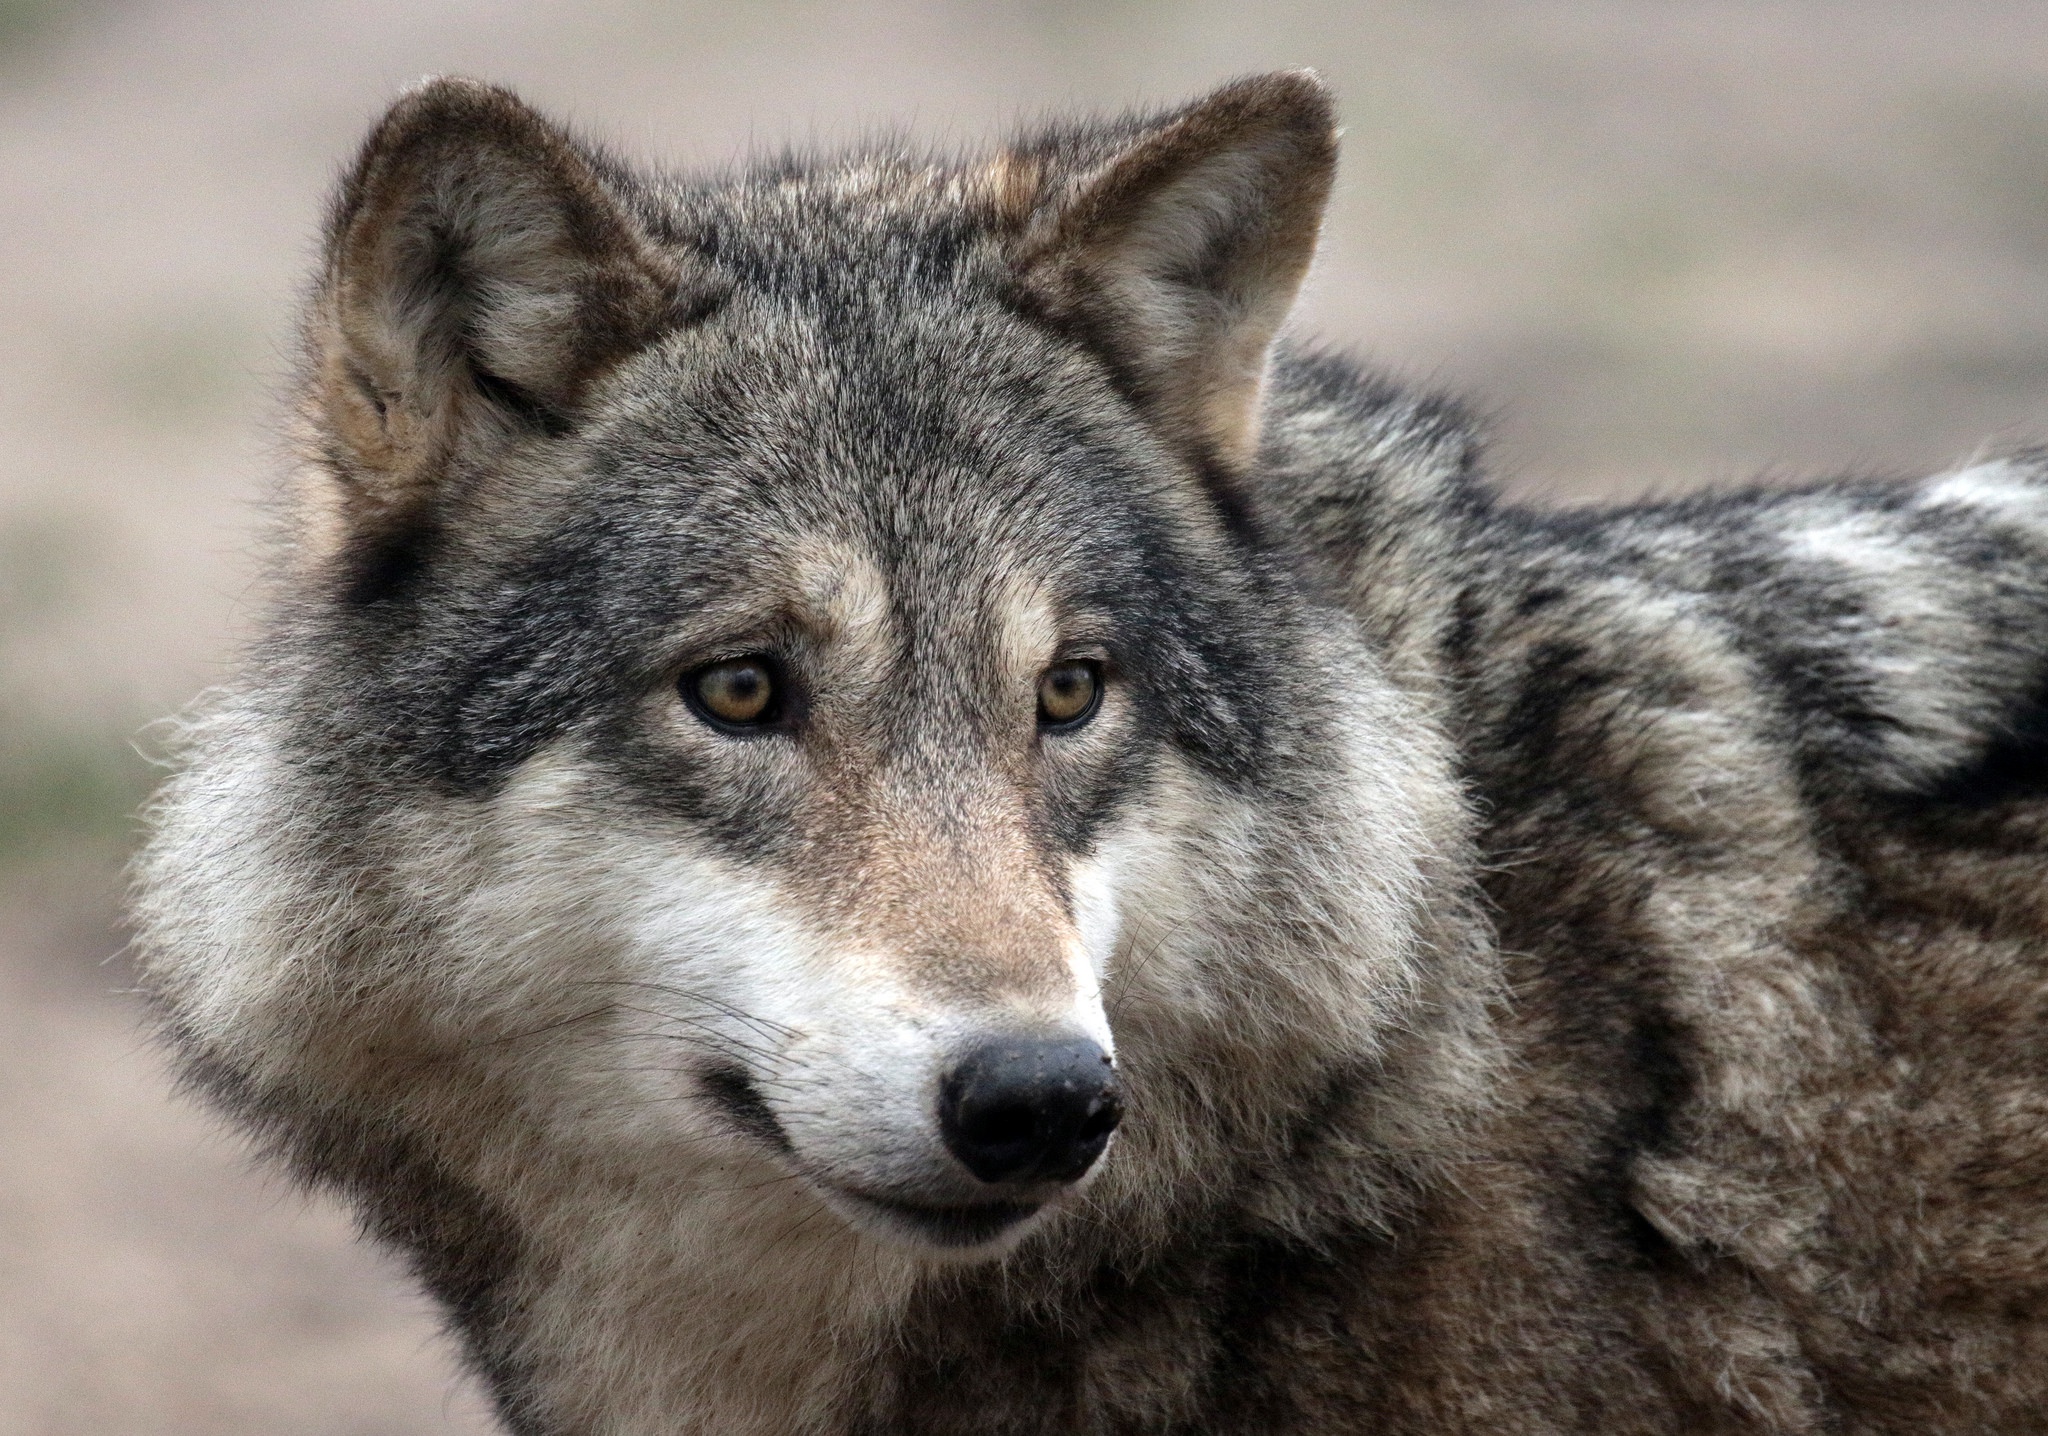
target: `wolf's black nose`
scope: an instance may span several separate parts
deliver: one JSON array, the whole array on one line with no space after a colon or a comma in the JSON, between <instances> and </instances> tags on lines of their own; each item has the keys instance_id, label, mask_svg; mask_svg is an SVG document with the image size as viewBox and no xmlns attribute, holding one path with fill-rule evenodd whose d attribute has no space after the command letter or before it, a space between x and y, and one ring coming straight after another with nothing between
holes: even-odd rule
<instances>
[{"instance_id":1,"label":"wolf's black nose","mask_svg":"<svg viewBox=\"0 0 2048 1436\"><path fill-rule=\"evenodd\" d=\"M942 1083L939 1105L940 1128L948 1149L983 1183L1074 1182L1086 1173L1100 1155L1122 1117L1121 1099L1110 1057L1098 1044L1085 1038L1045 1039L1022 1038L993 1041L973 1050Z\"/></svg>"}]
</instances>

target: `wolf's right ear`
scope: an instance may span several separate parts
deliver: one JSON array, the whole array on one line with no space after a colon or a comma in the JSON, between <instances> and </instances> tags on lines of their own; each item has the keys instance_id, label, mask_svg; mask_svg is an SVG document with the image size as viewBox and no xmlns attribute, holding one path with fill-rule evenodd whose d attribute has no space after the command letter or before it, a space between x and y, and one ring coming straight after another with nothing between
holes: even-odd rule
<instances>
[{"instance_id":1,"label":"wolf's right ear","mask_svg":"<svg viewBox=\"0 0 2048 1436\"><path fill-rule=\"evenodd\" d=\"M1004 156L992 173L998 205L1023 215L1017 259L1027 291L1056 320L1076 330L1117 371L1159 433L1237 469L1247 465L1257 449L1261 400L1271 346L1310 265L1335 168L1337 138L1333 106L1323 83L1307 72L1280 72L1238 81L1160 119L1125 132L1106 155L1094 135L1075 146L1067 136Z\"/></svg>"},{"instance_id":2,"label":"wolf's right ear","mask_svg":"<svg viewBox=\"0 0 2048 1436\"><path fill-rule=\"evenodd\" d=\"M565 133L505 90L461 80L436 79L400 98L371 133L339 195L328 226L323 283L313 320L314 419L339 496L342 538L400 527L459 456L527 434L559 433L573 425L591 381L703 301L704 279L651 241L610 188L597 163Z\"/></svg>"}]
</instances>

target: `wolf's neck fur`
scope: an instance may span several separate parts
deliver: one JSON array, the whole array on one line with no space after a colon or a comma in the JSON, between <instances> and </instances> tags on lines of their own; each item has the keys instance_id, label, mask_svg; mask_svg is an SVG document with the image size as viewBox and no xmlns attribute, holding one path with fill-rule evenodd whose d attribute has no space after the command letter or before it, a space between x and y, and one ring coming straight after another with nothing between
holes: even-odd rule
<instances>
[{"instance_id":1,"label":"wolf's neck fur","mask_svg":"<svg viewBox=\"0 0 2048 1436\"><path fill-rule=\"evenodd\" d=\"M853 1374L887 1350L917 1275L906 1253L855 1233L821 1204L765 1168L718 1174L680 1201L674 1189L643 1182L585 1182L534 1211L526 1242L531 1254L507 1295L520 1310L514 1362L525 1373L534 1431L666 1436L685 1431L751 1436L829 1430Z\"/></svg>"}]
</instances>

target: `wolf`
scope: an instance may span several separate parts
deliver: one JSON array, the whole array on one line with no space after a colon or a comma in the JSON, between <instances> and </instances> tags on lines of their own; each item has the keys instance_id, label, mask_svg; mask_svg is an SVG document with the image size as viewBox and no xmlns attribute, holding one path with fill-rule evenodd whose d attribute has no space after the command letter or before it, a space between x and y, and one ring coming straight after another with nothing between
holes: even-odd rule
<instances>
[{"instance_id":1,"label":"wolf","mask_svg":"<svg viewBox=\"0 0 2048 1436\"><path fill-rule=\"evenodd\" d=\"M891 140L691 177L647 174L483 83L428 81L393 104L340 184L309 299L268 620L237 681L192 717L136 871L144 985L187 1079L307 1182L341 1193L437 1299L509 1431L531 1436L1159 1433L1970 1433L2039 1431L2048 1384L2048 457L1990 455L1917 483L1839 481L1569 512L1515 507L1487 487L1477 431L1454 402L1403 391L1280 331L1313 255L1337 154L1333 101L1312 75L1249 77L1169 112L1048 125L963 157Z\"/></svg>"}]
</instances>

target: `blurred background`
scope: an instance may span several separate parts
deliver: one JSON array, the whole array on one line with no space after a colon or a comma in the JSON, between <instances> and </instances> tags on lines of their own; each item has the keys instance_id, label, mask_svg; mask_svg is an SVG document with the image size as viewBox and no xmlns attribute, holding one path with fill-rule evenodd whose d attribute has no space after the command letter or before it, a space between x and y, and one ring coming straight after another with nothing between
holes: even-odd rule
<instances>
[{"instance_id":1,"label":"blurred background","mask_svg":"<svg viewBox=\"0 0 2048 1436\"><path fill-rule=\"evenodd\" d=\"M1537 503L1665 493L1755 476L1931 471L1990 447L2048 439L2048 5L2031 0L991 0L986 3L608 0L0 0L0 1434L301 1433L361 1436L488 1429L421 1305L382 1256L352 1245L345 1217L250 1170L235 1143L174 1097L138 1025L119 954L119 869L152 772L133 747L137 731L219 679L250 614L257 506L272 468L279 362L327 186L361 131L398 88L431 71L494 77L645 158L692 163L899 122L932 139L972 136L1046 109L1172 100L1245 70L1310 64L1337 87L1347 118L1346 166L1302 324L1413 380L1469 393L1493 419L1502 482Z\"/></svg>"}]
</instances>

